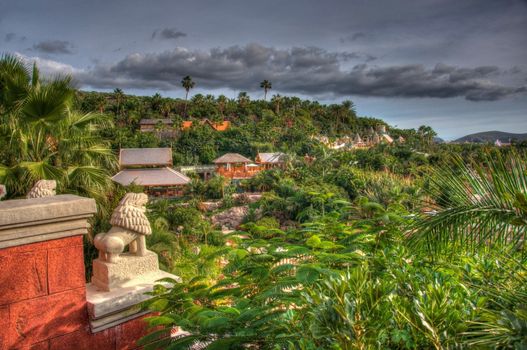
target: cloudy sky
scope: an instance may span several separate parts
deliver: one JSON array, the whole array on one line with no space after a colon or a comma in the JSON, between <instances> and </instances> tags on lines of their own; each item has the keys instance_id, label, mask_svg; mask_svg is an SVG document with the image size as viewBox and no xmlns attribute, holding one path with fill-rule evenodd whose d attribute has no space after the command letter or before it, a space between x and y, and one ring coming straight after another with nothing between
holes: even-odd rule
<instances>
[{"instance_id":1,"label":"cloudy sky","mask_svg":"<svg viewBox=\"0 0 527 350\"><path fill-rule=\"evenodd\" d=\"M0 52L16 53L28 60L35 60L46 74L72 73L81 89L108 91L118 87L129 93L151 95L158 92L166 96L180 97L185 94L179 83L183 76L191 75L198 85L192 92L220 94L235 98L240 91L248 91L253 98L264 97L258 83L266 78L274 84L271 93L296 95L329 103L350 99L355 102L359 115L379 117L394 125L406 128L427 124L435 128L443 138L452 139L473 132L491 130L527 133L527 0L286 0L149 0L89 0L22 0L12 1L0 0Z\"/></svg>"}]
</instances>

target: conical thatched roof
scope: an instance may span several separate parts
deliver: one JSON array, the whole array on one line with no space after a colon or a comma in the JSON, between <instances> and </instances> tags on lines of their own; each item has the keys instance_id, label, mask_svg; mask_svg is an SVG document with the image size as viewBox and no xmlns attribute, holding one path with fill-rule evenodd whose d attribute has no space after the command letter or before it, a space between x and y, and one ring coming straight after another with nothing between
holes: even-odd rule
<instances>
[{"instance_id":1,"label":"conical thatched roof","mask_svg":"<svg viewBox=\"0 0 527 350\"><path fill-rule=\"evenodd\" d=\"M359 134L358 133L355 135L354 142L357 143L358 143L362 142L362 140Z\"/></svg>"}]
</instances>

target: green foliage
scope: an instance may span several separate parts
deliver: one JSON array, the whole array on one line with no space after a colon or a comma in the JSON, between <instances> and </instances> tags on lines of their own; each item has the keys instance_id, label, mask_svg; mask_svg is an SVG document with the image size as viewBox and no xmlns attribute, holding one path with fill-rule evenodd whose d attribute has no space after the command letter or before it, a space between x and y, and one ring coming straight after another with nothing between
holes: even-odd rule
<instances>
[{"instance_id":1,"label":"green foliage","mask_svg":"<svg viewBox=\"0 0 527 350\"><path fill-rule=\"evenodd\" d=\"M7 186L8 193L10 197L23 195L38 179L55 179L58 184L58 191L79 194L95 198L103 211L107 203L107 194L114 187L108 175L116 168L116 158L109 148L109 144L98 134L98 129L112 127L112 122L107 116L96 113L81 113L73 109L74 90L69 77L61 77L46 81L41 80L36 65L31 69L14 56L5 56L0 59L0 83L2 90L0 97L0 157L3 161L0 165L0 181Z\"/></svg>"},{"instance_id":2,"label":"green foliage","mask_svg":"<svg viewBox=\"0 0 527 350\"><path fill-rule=\"evenodd\" d=\"M169 288L158 288L150 306L162 314L150 321L152 325L162 324L169 328L176 324L192 334L165 344L186 350L193 343L205 348L314 349L448 349L461 348L504 349L525 347L527 316L525 309L527 290L525 261L521 251L510 250L511 241L498 241L491 245L461 245L454 241L447 243L448 252L439 249L433 256L425 246L409 244L406 232L414 228L410 213L415 212L421 192L415 191L410 180L393 175L350 169L344 178L353 181L356 198L351 203L336 185L323 185L312 177L312 173L326 172L323 179L339 179L339 184L345 184L338 171L314 167L297 178L294 172L287 171L266 183L271 192L265 195L260 204L263 213L274 214L243 225L244 232L229 234L231 245L214 256L225 265L214 280L199 274ZM278 229L278 224L295 218L303 220L302 224L284 231ZM486 178L504 184L495 178L500 170L489 166ZM508 182L510 189L519 188L520 182ZM446 184L441 189L451 194L454 189ZM511 174L517 174L505 160ZM515 199L519 209L522 201ZM464 177L464 184L472 184Z\"/></svg>"},{"instance_id":3,"label":"green foliage","mask_svg":"<svg viewBox=\"0 0 527 350\"><path fill-rule=\"evenodd\" d=\"M184 234L191 234L195 228L199 226L202 222L202 218L201 214L197 209L188 207L178 207L171 210L167 213L167 218L171 229L175 231L180 232Z\"/></svg>"}]
</instances>

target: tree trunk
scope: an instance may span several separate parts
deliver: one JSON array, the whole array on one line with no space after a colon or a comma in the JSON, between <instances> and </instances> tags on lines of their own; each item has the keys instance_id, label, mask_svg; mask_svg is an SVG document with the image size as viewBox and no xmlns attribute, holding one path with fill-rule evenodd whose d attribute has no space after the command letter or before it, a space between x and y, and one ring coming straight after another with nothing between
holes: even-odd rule
<instances>
[{"instance_id":1,"label":"tree trunk","mask_svg":"<svg viewBox=\"0 0 527 350\"><path fill-rule=\"evenodd\" d=\"M188 96L189 90L186 90L185 101L184 111L184 115L187 116L186 112L187 110Z\"/></svg>"}]
</instances>

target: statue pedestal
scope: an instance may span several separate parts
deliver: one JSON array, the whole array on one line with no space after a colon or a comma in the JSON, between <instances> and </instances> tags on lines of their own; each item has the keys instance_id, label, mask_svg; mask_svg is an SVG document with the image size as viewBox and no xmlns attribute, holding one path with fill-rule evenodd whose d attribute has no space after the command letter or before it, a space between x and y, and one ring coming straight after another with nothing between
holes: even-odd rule
<instances>
[{"instance_id":1,"label":"statue pedestal","mask_svg":"<svg viewBox=\"0 0 527 350\"><path fill-rule=\"evenodd\" d=\"M141 303L151 298L151 296L144 294L152 291L155 284L163 284L156 281L165 278L170 278L179 282L180 278L167 272L159 270L157 254L149 251L145 256L139 257L132 254L122 254L116 263L110 263L96 259L93 263L93 273L92 282L86 286L86 295L91 331L98 332L122 323L150 312L141 309Z\"/></svg>"},{"instance_id":2,"label":"statue pedestal","mask_svg":"<svg viewBox=\"0 0 527 350\"><path fill-rule=\"evenodd\" d=\"M86 291L86 297L91 330L95 333L125 322L150 312L141 309L141 303L151 298L151 296L144 294L152 291L155 284L164 284L156 281L165 278L170 278L179 282L181 278L163 271L159 270L155 272L150 272L124 282L118 287L109 292L100 290L94 283L87 284Z\"/></svg>"},{"instance_id":3,"label":"statue pedestal","mask_svg":"<svg viewBox=\"0 0 527 350\"><path fill-rule=\"evenodd\" d=\"M137 256L134 254L127 253L121 254L118 261L114 263L111 263L97 259L93 261L93 269L92 284L93 284L103 291L110 291L121 286L131 280L148 273L160 271L159 270L158 256L154 252L148 251L145 256Z\"/></svg>"}]
</instances>

